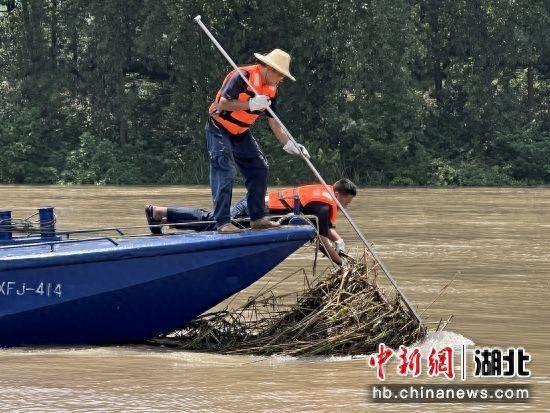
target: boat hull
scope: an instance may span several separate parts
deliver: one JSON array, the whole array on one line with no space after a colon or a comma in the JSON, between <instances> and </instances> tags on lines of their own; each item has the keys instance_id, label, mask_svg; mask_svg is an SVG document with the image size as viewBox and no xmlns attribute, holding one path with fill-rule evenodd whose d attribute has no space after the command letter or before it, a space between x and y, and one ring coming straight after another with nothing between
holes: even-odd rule
<instances>
[{"instance_id":1,"label":"boat hull","mask_svg":"<svg viewBox=\"0 0 550 413\"><path fill-rule=\"evenodd\" d=\"M217 237L212 234L190 240L183 235L164 240L160 237L149 237L145 243L133 241L126 245L110 246L105 244L85 253L68 246L65 251L56 250L52 253L40 251L24 256L6 257L0 260L0 346L127 343L144 340L174 330L257 280L296 250L313 235L310 229L296 227L286 230L248 231L243 235Z\"/></svg>"}]
</instances>

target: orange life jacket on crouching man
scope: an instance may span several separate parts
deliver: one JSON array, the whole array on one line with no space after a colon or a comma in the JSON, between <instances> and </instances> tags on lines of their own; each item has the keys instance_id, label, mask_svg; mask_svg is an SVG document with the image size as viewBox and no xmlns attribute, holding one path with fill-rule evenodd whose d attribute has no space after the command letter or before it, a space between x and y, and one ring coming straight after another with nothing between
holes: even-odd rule
<instances>
[{"instance_id":1,"label":"orange life jacket on crouching man","mask_svg":"<svg viewBox=\"0 0 550 413\"><path fill-rule=\"evenodd\" d=\"M284 189L279 191L273 191L268 194L268 206L269 210L292 210L294 207L294 199L296 195L302 208L304 208L310 203L315 201L327 204L330 208L330 220L331 224L334 224L337 218L338 212L338 206L331 194L335 194L331 186L330 188L330 193L326 190L324 186L320 184L308 185L295 188Z\"/></svg>"},{"instance_id":2,"label":"orange life jacket on crouching man","mask_svg":"<svg viewBox=\"0 0 550 413\"><path fill-rule=\"evenodd\" d=\"M209 108L209 114L216 123L222 126L225 130L231 134L236 135L246 132L264 111L237 110L239 111L218 111L217 106L220 101L223 87L236 72L234 69L226 76L220 89L217 93L214 101ZM267 96L271 99L275 98L277 91L276 86L272 86L264 83L261 74L261 66L257 64L248 66L240 67L239 70L247 72L245 75L258 93ZM247 84L244 92L239 93L237 100L241 102L247 101L256 95Z\"/></svg>"}]
</instances>

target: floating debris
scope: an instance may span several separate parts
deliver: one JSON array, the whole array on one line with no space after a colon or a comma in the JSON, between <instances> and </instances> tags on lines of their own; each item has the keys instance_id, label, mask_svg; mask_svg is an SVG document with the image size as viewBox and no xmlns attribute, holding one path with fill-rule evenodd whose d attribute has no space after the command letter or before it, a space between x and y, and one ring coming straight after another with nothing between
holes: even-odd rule
<instances>
[{"instance_id":1,"label":"floating debris","mask_svg":"<svg viewBox=\"0 0 550 413\"><path fill-rule=\"evenodd\" d=\"M409 345L422 339L426 334L426 328L415 319L397 296L390 299L377 284L378 266L369 253L365 252L360 260L350 260L344 268L333 269L325 275L310 282L304 270L304 288L302 292L276 295L273 290L279 283L249 299L245 305L233 310L227 309L202 315L169 336L153 340L154 343L190 350L237 354L306 356L319 355L356 355L373 353L380 342L396 349L399 345Z\"/></svg>"}]
</instances>

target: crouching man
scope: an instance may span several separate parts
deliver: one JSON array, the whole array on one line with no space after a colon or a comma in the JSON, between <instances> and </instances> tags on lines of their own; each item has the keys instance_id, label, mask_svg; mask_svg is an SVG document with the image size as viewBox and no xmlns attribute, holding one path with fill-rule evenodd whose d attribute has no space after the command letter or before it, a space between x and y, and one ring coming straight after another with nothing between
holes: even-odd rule
<instances>
[{"instance_id":1,"label":"crouching man","mask_svg":"<svg viewBox=\"0 0 550 413\"><path fill-rule=\"evenodd\" d=\"M317 217L320 236L326 252L335 264L342 265L342 259L339 253L345 253L345 242L335 229L339 209L337 204L331 195L331 192L344 208L348 207L357 194L357 187L348 179L341 179L329 188L330 192L321 184L308 185L268 192L265 203L266 213L274 215L283 215L293 211L295 200L299 202L301 212L306 215L312 215ZM147 221L151 225L163 222L170 223L183 223L193 221L214 221L214 215L209 211L202 209L196 209L184 207L166 207L147 205L146 210ZM243 197L233 206L230 214L232 219L249 217L247 198ZM160 227L154 227L150 229L154 233L160 233Z\"/></svg>"}]
</instances>

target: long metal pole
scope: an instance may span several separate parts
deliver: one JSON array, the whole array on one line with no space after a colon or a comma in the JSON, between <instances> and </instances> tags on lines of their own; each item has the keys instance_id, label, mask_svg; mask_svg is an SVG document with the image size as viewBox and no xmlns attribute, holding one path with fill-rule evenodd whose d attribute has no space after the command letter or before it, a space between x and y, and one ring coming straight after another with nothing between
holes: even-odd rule
<instances>
[{"instance_id":1,"label":"long metal pole","mask_svg":"<svg viewBox=\"0 0 550 413\"><path fill-rule=\"evenodd\" d=\"M364 244L367 249L375 259L386 275L390 282L399 294L408 308L417 320L421 322L420 317L408 299L398 285L396 281L390 272L380 259L369 242L340 202L331 192L330 188L310 160L310 159L300 152L302 158L314 174L319 181L331 195L346 218ZM247 84L256 95L258 94L250 82L238 68L235 63L205 25L202 23L200 14L193 19L206 34L225 58ZM290 132L274 111L268 106L267 111L277 122L281 127L284 132L293 143L297 145L296 141Z\"/></svg>"}]
</instances>

